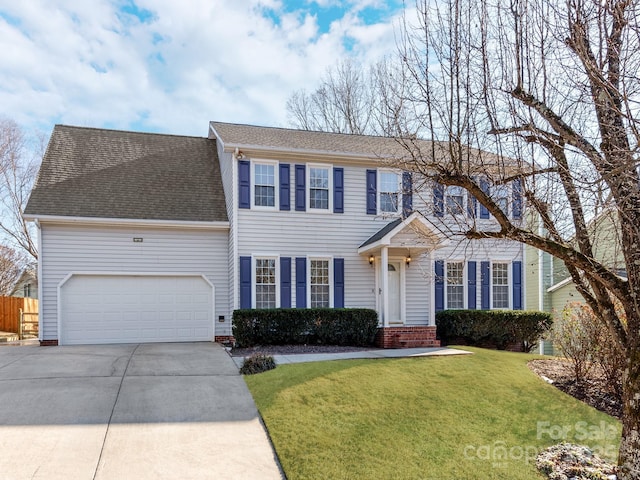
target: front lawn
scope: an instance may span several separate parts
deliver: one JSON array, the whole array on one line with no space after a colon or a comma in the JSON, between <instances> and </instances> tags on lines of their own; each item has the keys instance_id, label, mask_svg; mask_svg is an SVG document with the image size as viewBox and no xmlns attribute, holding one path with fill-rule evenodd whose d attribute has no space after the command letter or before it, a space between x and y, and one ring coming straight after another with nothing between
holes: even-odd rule
<instances>
[{"instance_id":1,"label":"front lawn","mask_svg":"<svg viewBox=\"0 0 640 480\"><path fill-rule=\"evenodd\" d=\"M469 348L475 355L448 357L333 361L279 366L276 370L245 378L266 424L288 479L522 479L545 478L535 470L535 454L542 449L563 440L588 445L608 459L615 460L620 434L620 425L618 421L580 402L545 383L529 370L526 363L537 356Z\"/></svg>"}]
</instances>

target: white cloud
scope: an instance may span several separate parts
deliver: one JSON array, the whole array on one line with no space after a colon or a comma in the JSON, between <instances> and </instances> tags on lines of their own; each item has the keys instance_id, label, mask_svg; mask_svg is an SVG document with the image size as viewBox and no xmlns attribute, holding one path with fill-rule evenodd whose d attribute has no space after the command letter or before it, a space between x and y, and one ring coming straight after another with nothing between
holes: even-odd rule
<instances>
[{"instance_id":1,"label":"white cloud","mask_svg":"<svg viewBox=\"0 0 640 480\"><path fill-rule=\"evenodd\" d=\"M124 14L120 9L125 3L105 0L31 0L27 2L0 0L0 101L5 115L26 126L50 130L54 123L141 129L184 134L205 135L209 119L272 125L286 125L285 99L296 89L313 87L326 68L348 53L344 45L347 37L360 61L369 61L394 50L392 30L389 24L367 25L354 12L348 12L324 33L319 32L316 16L307 9L285 13L282 3L276 0L245 1L227 0L138 0L137 8L153 13L149 19ZM277 23L269 16L278 15Z\"/></svg>"}]
</instances>

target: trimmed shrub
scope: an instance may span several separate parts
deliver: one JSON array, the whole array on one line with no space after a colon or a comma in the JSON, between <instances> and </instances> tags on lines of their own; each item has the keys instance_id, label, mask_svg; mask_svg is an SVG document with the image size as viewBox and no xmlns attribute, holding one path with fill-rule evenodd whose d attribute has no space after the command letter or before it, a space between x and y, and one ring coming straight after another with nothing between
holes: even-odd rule
<instances>
[{"instance_id":1,"label":"trimmed shrub","mask_svg":"<svg viewBox=\"0 0 640 480\"><path fill-rule=\"evenodd\" d=\"M261 373L266 371L271 370L276 368L276 364L273 357L268 355L262 354L255 354L245 359L240 371L241 374L246 375Z\"/></svg>"},{"instance_id":2,"label":"trimmed shrub","mask_svg":"<svg viewBox=\"0 0 640 480\"><path fill-rule=\"evenodd\" d=\"M447 310L436 313L437 335L444 344L450 344L455 343L501 349L505 349L516 345L521 347L523 351L530 351L542 336L551 326L553 322L552 315L546 312L530 311L490 310Z\"/></svg>"},{"instance_id":3,"label":"trimmed shrub","mask_svg":"<svg viewBox=\"0 0 640 480\"><path fill-rule=\"evenodd\" d=\"M249 347L257 345L316 344L335 345L366 346L373 344L378 325L378 317L376 311L369 309L324 309L249 309L235 310L233 314L233 334L238 347Z\"/></svg>"}]
</instances>

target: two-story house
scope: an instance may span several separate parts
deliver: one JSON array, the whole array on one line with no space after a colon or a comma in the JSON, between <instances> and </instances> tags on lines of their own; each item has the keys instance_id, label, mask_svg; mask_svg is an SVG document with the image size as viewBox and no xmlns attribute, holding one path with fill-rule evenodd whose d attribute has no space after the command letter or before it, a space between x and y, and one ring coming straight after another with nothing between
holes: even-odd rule
<instances>
[{"instance_id":1,"label":"two-story house","mask_svg":"<svg viewBox=\"0 0 640 480\"><path fill-rule=\"evenodd\" d=\"M464 221L492 222L488 212L459 189L428 184L392 161L401 154L399 144L392 138L327 133L211 122L208 139L61 126L55 128L25 214L38 225L40 244L41 343L49 344L227 340L232 335L230 317L237 308L365 307L377 310L380 320L379 344L385 346L435 345L435 311L447 308L522 308L524 295L521 245L505 241L468 241L450 234L451 225ZM523 213L519 189L501 186L494 191L504 210L518 219Z\"/></svg>"}]
</instances>

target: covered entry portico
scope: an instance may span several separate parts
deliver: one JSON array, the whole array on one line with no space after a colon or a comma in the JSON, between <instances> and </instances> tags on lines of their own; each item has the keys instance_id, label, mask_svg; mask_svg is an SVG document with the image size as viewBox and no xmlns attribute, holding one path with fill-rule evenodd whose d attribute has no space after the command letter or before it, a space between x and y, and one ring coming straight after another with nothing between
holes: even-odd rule
<instances>
[{"instance_id":1,"label":"covered entry portico","mask_svg":"<svg viewBox=\"0 0 640 480\"><path fill-rule=\"evenodd\" d=\"M435 329L432 274L433 270L433 252L447 243L443 235L426 219L420 214L415 212L406 218L399 218L387 224L359 247L358 253L366 257L373 268L375 279L376 306L380 320L380 329L377 341L380 347L393 347L436 346L440 344L435 338ZM430 301L421 303L424 307L424 311L419 312L419 319L414 318L409 321L407 313L409 308L416 309L417 301L427 295ZM410 282L417 282L421 284L418 289L408 287L417 287Z\"/></svg>"}]
</instances>

